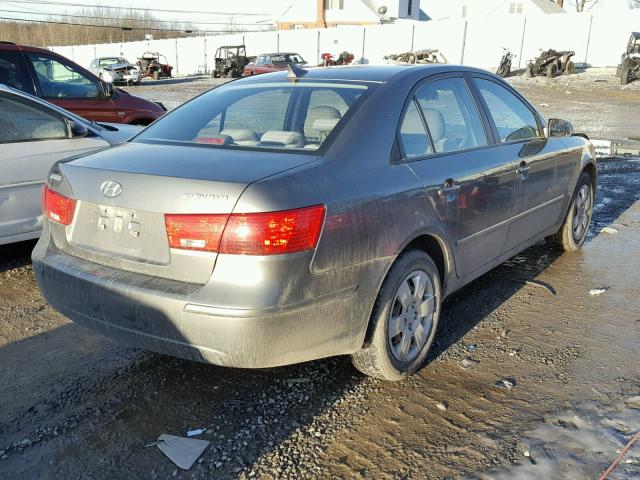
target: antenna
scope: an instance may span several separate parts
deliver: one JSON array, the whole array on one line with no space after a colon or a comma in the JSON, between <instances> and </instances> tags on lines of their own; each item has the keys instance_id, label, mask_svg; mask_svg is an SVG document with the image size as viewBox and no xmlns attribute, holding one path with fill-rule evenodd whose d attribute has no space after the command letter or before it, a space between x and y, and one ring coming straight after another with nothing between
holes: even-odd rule
<instances>
[{"instance_id":1,"label":"antenna","mask_svg":"<svg viewBox=\"0 0 640 480\"><path fill-rule=\"evenodd\" d=\"M291 79L295 79L303 77L307 72L308 74L308 70L303 69L294 64L289 63L288 65L287 63L288 71L287 77Z\"/></svg>"}]
</instances>

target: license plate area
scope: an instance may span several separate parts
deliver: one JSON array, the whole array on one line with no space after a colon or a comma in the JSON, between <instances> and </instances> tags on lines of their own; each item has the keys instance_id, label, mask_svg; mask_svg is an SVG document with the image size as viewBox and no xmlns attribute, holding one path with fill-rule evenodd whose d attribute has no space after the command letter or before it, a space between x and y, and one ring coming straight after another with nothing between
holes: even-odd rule
<instances>
[{"instance_id":1,"label":"license plate area","mask_svg":"<svg viewBox=\"0 0 640 480\"><path fill-rule=\"evenodd\" d=\"M69 243L79 247L89 249L118 257L159 264L169 264L170 256L163 214L103 205L86 202L78 202L78 213L70 233Z\"/></svg>"}]
</instances>

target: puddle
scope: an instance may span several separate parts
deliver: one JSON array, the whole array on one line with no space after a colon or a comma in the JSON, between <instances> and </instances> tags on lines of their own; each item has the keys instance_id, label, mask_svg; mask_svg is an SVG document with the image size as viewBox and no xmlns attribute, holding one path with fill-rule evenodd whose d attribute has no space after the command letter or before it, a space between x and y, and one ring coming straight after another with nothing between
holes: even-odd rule
<instances>
[{"instance_id":1,"label":"puddle","mask_svg":"<svg viewBox=\"0 0 640 480\"><path fill-rule=\"evenodd\" d=\"M640 411L637 404L620 401L613 404L605 404L597 402L583 403L556 415L546 416L541 423L523 434L518 444L520 459L509 468L496 472L480 474L472 478L487 480L536 480L541 479L556 480L565 480L596 478L613 462L621 450L640 428ZM609 480L640 479L640 446L637 442L626 454L616 469L608 478Z\"/></svg>"}]
</instances>

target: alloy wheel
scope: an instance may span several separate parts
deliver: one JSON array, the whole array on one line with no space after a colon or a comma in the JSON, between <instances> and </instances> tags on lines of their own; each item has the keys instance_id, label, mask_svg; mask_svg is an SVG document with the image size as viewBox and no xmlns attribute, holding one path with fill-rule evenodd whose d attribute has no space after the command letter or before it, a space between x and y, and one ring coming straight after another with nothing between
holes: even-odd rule
<instances>
[{"instance_id":1,"label":"alloy wheel","mask_svg":"<svg viewBox=\"0 0 640 480\"><path fill-rule=\"evenodd\" d=\"M591 217L592 203L592 197L589 185L583 184L579 190L574 200L573 207L572 231L575 242L579 242L587 232Z\"/></svg>"},{"instance_id":2,"label":"alloy wheel","mask_svg":"<svg viewBox=\"0 0 640 480\"><path fill-rule=\"evenodd\" d=\"M393 299L388 321L388 339L390 350L395 359L401 362L411 362L417 357L432 334L434 314L436 309L436 301L433 284L427 273L421 270L416 270L407 275L400 284Z\"/></svg>"}]
</instances>

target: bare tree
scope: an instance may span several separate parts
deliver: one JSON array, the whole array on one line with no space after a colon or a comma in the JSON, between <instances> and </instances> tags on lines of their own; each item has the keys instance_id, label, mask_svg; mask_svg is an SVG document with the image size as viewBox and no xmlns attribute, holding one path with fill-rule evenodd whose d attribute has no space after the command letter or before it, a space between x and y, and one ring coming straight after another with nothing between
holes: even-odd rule
<instances>
[{"instance_id":1,"label":"bare tree","mask_svg":"<svg viewBox=\"0 0 640 480\"><path fill-rule=\"evenodd\" d=\"M640 8L640 0L628 0L628 2L629 8L633 9Z\"/></svg>"},{"instance_id":2,"label":"bare tree","mask_svg":"<svg viewBox=\"0 0 640 480\"><path fill-rule=\"evenodd\" d=\"M575 5L577 13L578 12L584 12L586 7L590 4L590 8L592 8L597 4L599 0L575 0L571 2L568 2L573 5ZM636 2L639 0L631 0Z\"/></svg>"}]
</instances>

